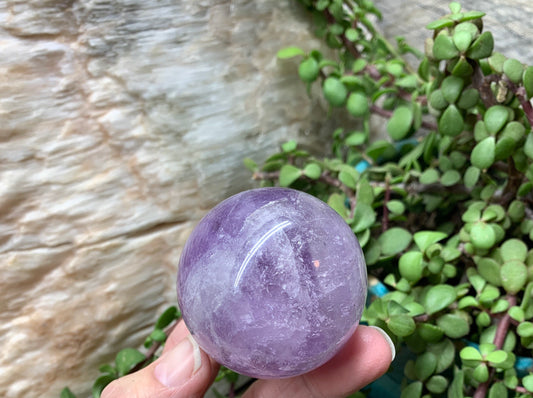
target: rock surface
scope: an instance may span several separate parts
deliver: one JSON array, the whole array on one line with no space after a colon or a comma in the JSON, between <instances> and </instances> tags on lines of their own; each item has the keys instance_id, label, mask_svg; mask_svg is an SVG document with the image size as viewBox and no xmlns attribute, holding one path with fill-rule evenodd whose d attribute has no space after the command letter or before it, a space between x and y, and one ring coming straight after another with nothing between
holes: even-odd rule
<instances>
[{"instance_id":1,"label":"rock surface","mask_svg":"<svg viewBox=\"0 0 533 398\"><path fill-rule=\"evenodd\" d=\"M260 161L273 152L280 142L296 136L317 152L324 149L320 136L337 125L318 104L310 101L302 84L295 77L295 62L277 62L274 55L279 48L296 43L306 49L316 48L306 16L293 0L157 0L0 0L0 303L0 396L8 398L55 397L66 384L82 397L88 395L99 364L106 362L122 347L139 345L160 309L176 300L174 280L181 247L194 225L209 207L231 194L251 186L248 173L241 166L242 157L249 156ZM498 49L524 62L533 63L531 20L533 10L528 0L474 2L467 7L488 11L487 26L494 32ZM383 28L388 35L402 34L418 45L427 34L421 26L440 15L449 1L377 0L384 14Z\"/></svg>"}]
</instances>

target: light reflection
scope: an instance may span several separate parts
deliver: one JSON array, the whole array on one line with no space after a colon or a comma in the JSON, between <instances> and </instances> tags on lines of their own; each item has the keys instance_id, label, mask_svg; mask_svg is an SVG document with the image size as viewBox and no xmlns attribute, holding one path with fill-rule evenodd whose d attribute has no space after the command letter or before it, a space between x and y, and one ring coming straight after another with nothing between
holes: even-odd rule
<instances>
[{"instance_id":1,"label":"light reflection","mask_svg":"<svg viewBox=\"0 0 533 398\"><path fill-rule=\"evenodd\" d=\"M265 242L276 233L280 231L291 224L291 222L287 220L278 224L265 233L255 244L252 248L248 253L242 263L240 267L234 282L234 288L237 288L249 262Z\"/></svg>"}]
</instances>

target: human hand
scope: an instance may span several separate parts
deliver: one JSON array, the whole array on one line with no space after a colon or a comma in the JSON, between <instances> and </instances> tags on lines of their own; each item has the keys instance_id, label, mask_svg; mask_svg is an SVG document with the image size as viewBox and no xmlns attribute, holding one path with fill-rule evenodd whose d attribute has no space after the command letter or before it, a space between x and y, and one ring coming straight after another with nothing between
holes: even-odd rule
<instances>
[{"instance_id":1,"label":"human hand","mask_svg":"<svg viewBox=\"0 0 533 398\"><path fill-rule=\"evenodd\" d=\"M394 345L383 330L361 325L337 355L321 367L304 375L284 379L258 380L244 393L243 398L307 398L311 397L322 398L344 397L362 388L385 373L395 355ZM100 398L181 398L202 397L216 377L219 366L216 362L200 349L191 337L182 320L168 338L161 357L147 367L114 381L106 387Z\"/></svg>"}]
</instances>

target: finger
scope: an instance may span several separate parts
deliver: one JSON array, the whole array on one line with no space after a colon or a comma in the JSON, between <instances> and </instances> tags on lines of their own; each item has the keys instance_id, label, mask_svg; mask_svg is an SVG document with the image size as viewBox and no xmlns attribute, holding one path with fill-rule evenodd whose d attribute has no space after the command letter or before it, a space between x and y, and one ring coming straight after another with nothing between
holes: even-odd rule
<instances>
[{"instance_id":1,"label":"finger","mask_svg":"<svg viewBox=\"0 0 533 398\"><path fill-rule=\"evenodd\" d=\"M103 391L101 398L177 398L202 397L213 381L217 374L219 365L200 349L190 334L186 334L182 340L178 342L173 341L160 358L148 366L132 374L113 381ZM175 336L180 336L183 332L182 326L175 330Z\"/></svg>"},{"instance_id":2,"label":"finger","mask_svg":"<svg viewBox=\"0 0 533 398\"><path fill-rule=\"evenodd\" d=\"M244 394L243 398L278 398L282 397L299 398L326 398L344 397L360 389L384 374L387 370L395 355L394 345L390 339L383 330L373 327L359 326L354 334L336 356L319 368L307 374L291 378L276 380L259 380L252 385L248 391Z\"/></svg>"},{"instance_id":3,"label":"finger","mask_svg":"<svg viewBox=\"0 0 533 398\"><path fill-rule=\"evenodd\" d=\"M183 320L180 320L176 326L172 331L168 337L163 348L163 355L172 349L180 342L190 334Z\"/></svg>"}]
</instances>

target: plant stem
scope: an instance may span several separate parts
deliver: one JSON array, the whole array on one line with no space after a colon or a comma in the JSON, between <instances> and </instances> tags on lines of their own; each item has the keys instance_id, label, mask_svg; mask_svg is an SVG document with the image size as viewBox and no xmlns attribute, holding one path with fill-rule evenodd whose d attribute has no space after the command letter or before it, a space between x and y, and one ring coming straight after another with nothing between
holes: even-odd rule
<instances>
[{"instance_id":1,"label":"plant stem","mask_svg":"<svg viewBox=\"0 0 533 398\"><path fill-rule=\"evenodd\" d=\"M502 349L503 345L509 329L511 322L511 318L507 312L498 323L493 342L498 350ZM490 372L489 378L486 382L480 383L474 393L473 398L485 398L489 387L492 383L492 379L496 370L493 367ZM516 296L508 294L506 298L509 304L509 308L517 304Z\"/></svg>"}]
</instances>

